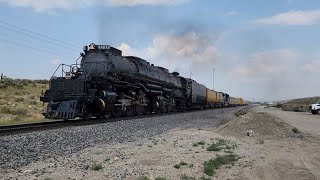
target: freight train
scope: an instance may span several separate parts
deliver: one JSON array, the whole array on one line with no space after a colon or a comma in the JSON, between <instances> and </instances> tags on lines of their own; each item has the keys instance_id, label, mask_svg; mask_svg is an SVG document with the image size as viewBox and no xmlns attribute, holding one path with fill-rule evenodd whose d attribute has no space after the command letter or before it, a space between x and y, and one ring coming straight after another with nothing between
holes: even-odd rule
<instances>
[{"instance_id":1,"label":"freight train","mask_svg":"<svg viewBox=\"0 0 320 180\"><path fill-rule=\"evenodd\" d=\"M71 65L60 64L55 73L61 68L62 74L58 77L54 74L50 80L49 89L45 91L40 98L43 103L47 103L47 110L43 113L46 118L53 119L63 119L65 120L78 118L89 119L93 117L102 118L126 116L155 113L164 113L176 111L185 111L193 109L199 109L245 105L244 99L231 97L227 93L219 92L210 89L192 79L180 76L178 72L174 72L170 73L168 69L151 64L142 58L131 56L122 56L122 51L108 45L97 45L92 43L89 46L85 46L80 57L82 62Z\"/></svg>"}]
</instances>

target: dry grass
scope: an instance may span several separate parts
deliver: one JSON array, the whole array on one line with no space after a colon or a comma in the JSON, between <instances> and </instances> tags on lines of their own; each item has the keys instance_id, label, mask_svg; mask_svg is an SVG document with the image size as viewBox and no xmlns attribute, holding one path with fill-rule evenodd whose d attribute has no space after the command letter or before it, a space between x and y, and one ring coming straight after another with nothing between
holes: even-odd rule
<instances>
[{"instance_id":1,"label":"dry grass","mask_svg":"<svg viewBox=\"0 0 320 180\"><path fill-rule=\"evenodd\" d=\"M24 80L6 79L2 79L0 82L0 125L4 125L19 124L23 123L32 122L43 121L44 118L41 113L44 111L45 106L43 106L39 99L42 92L43 91L48 88L48 83L44 80Z\"/></svg>"}]
</instances>

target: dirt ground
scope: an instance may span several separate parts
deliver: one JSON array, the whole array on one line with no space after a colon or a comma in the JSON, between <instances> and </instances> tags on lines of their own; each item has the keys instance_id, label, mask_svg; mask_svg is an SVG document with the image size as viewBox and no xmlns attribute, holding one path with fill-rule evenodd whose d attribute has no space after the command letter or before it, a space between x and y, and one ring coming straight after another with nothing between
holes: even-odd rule
<instances>
[{"instance_id":1,"label":"dirt ground","mask_svg":"<svg viewBox=\"0 0 320 180\"><path fill-rule=\"evenodd\" d=\"M299 133L293 133L291 124L287 124L286 122L292 122L290 118L296 114L292 112L282 112L288 115L282 117L286 119L281 119L271 114L280 110L276 109L277 108L265 110L265 107L257 106L246 115L245 115L236 120L230 122L222 127L218 128L219 133L226 136L233 136L245 143L242 146L247 149L246 156L244 157L245 161L252 163L254 165L248 168L246 167L237 166L231 170L237 173L236 177L231 179L264 179L268 180L273 179L320 179L320 159L319 155L320 149L320 138L318 134L309 133L313 131L303 131ZM242 134L248 129L252 129L255 133L255 137L247 137ZM255 143L255 140L263 140L264 144ZM300 129L299 124L295 124L299 131ZM303 121L303 116L299 118Z\"/></svg>"},{"instance_id":2,"label":"dirt ground","mask_svg":"<svg viewBox=\"0 0 320 180\"><path fill-rule=\"evenodd\" d=\"M289 124L298 127L301 131L306 132L313 134L318 134L320 137L320 116L318 115L313 115L312 113L308 112L289 112L283 111L277 108L272 107L268 108L262 107L258 107L255 109L259 112L266 112L283 120Z\"/></svg>"},{"instance_id":3,"label":"dirt ground","mask_svg":"<svg viewBox=\"0 0 320 180\"><path fill-rule=\"evenodd\" d=\"M0 175L0 178L37 179L141 179L154 179L162 177L168 179L243 179L263 179L267 180L280 179L320 179L320 136L306 130L295 134L292 130L292 126L285 121L271 114L272 109L267 110L271 112L263 112L262 107L255 107L246 114L235 117L227 123L217 128L197 129L175 129L161 135L139 141L120 144L102 145L87 149L68 157L57 157L28 165L20 169L10 171L4 175ZM219 167L211 177L204 173L204 162L228 154L235 154L239 158L236 162ZM207 149L212 143L216 143L222 140L227 143L220 151L208 151ZM254 130L254 136L249 137L245 134L249 130ZM182 162L186 162L177 169L177 165Z\"/></svg>"}]
</instances>

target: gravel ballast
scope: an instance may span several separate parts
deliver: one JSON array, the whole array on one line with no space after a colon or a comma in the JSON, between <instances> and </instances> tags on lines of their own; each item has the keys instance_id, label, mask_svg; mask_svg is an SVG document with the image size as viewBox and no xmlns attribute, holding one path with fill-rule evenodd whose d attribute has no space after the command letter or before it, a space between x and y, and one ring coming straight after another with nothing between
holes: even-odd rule
<instances>
[{"instance_id":1,"label":"gravel ballast","mask_svg":"<svg viewBox=\"0 0 320 180\"><path fill-rule=\"evenodd\" d=\"M153 117L141 118L136 117L132 120L109 122L103 124L99 124L84 126L62 128L43 131L39 131L21 134L5 136L0 137L0 173L6 172L9 169L17 169L30 163L49 158L68 155L79 151L85 148L92 147L101 144L109 144L135 141L161 134L175 128L208 128L216 126L227 121L230 117L234 116L235 112L244 107L238 107L236 108L228 108L189 112L185 113L179 113L171 115L165 115Z\"/></svg>"}]
</instances>

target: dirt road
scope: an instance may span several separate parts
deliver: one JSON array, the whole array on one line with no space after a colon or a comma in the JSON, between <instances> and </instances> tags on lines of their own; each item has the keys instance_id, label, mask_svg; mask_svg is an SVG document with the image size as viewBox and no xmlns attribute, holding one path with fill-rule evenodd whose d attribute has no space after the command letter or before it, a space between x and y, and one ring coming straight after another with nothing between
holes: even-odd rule
<instances>
[{"instance_id":1,"label":"dirt road","mask_svg":"<svg viewBox=\"0 0 320 180\"><path fill-rule=\"evenodd\" d=\"M307 112L295 112L283 111L277 108L265 108L261 106L256 107L256 108L258 112L266 112L279 118L292 125L296 127L302 131L307 132L314 134L320 135L320 115L312 115L311 113Z\"/></svg>"}]
</instances>

